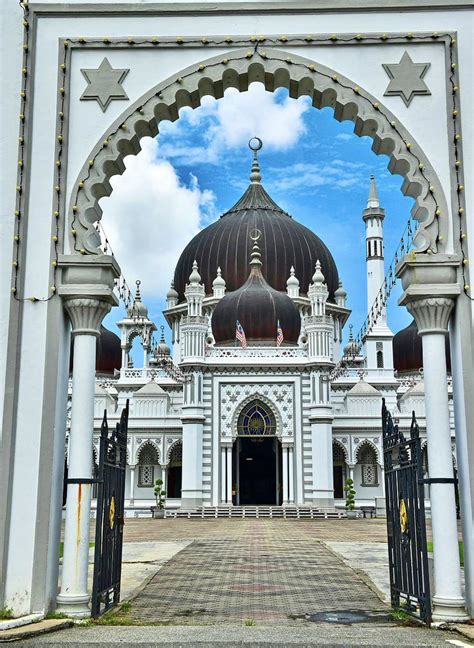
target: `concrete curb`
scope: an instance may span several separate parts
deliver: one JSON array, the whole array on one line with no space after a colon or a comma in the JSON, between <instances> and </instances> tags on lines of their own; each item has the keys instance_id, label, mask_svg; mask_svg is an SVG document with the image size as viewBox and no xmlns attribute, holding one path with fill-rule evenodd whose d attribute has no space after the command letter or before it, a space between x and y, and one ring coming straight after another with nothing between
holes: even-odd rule
<instances>
[{"instance_id":1,"label":"concrete curb","mask_svg":"<svg viewBox=\"0 0 474 648\"><path fill-rule=\"evenodd\" d=\"M37 622L11 628L7 630L0 631L0 643L6 643L34 637L47 633L64 629L71 627L73 625L73 621L69 619L48 619Z\"/></svg>"}]
</instances>

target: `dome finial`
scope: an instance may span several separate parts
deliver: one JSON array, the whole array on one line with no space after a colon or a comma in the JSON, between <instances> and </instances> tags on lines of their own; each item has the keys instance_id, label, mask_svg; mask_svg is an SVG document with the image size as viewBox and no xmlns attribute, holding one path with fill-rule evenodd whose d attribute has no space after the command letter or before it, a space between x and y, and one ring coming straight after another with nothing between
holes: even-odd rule
<instances>
[{"instance_id":1,"label":"dome finial","mask_svg":"<svg viewBox=\"0 0 474 648\"><path fill-rule=\"evenodd\" d=\"M140 288L141 282L140 280L136 280L136 287L135 302L141 302L141 297Z\"/></svg>"},{"instance_id":2,"label":"dome finial","mask_svg":"<svg viewBox=\"0 0 474 648\"><path fill-rule=\"evenodd\" d=\"M257 137L254 137L250 139L248 144L250 149L253 151L253 159L250 180L252 184L260 184L262 178L261 176L257 153L263 146L263 143L261 139Z\"/></svg>"},{"instance_id":3,"label":"dome finial","mask_svg":"<svg viewBox=\"0 0 474 648\"><path fill-rule=\"evenodd\" d=\"M200 284L201 280L201 277L198 271L198 265L196 260L194 260L192 266L192 271L189 277L189 280L190 284L196 284L194 285Z\"/></svg>"},{"instance_id":4,"label":"dome finial","mask_svg":"<svg viewBox=\"0 0 474 648\"><path fill-rule=\"evenodd\" d=\"M257 242L261 237L261 230L255 229L250 232L249 237L254 243L252 249L250 261L250 265L252 270L260 269L262 265L261 259L261 255L259 246Z\"/></svg>"},{"instance_id":5,"label":"dome finial","mask_svg":"<svg viewBox=\"0 0 474 648\"><path fill-rule=\"evenodd\" d=\"M322 273L320 260L318 259L316 262L315 267L315 271L313 275L312 280L314 284L319 283L324 283L325 279L324 274Z\"/></svg>"}]
</instances>

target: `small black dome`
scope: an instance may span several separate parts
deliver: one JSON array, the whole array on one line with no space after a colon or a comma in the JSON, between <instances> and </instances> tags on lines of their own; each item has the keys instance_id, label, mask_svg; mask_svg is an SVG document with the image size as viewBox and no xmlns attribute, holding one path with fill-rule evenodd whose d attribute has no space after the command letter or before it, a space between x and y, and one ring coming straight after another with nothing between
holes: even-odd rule
<instances>
[{"instance_id":1,"label":"small black dome","mask_svg":"<svg viewBox=\"0 0 474 648\"><path fill-rule=\"evenodd\" d=\"M290 297L285 293L276 290L269 285L262 274L260 256L257 245L253 248L250 274L244 285L237 290L226 294L218 303L212 316L212 331L217 345L235 344L237 320L242 325L247 341L266 344L272 343L276 346L277 330L277 322L281 326L285 343L296 344L300 333L301 321L298 309Z\"/></svg>"},{"instance_id":2,"label":"small black dome","mask_svg":"<svg viewBox=\"0 0 474 648\"><path fill-rule=\"evenodd\" d=\"M113 375L115 369L120 370L121 366L121 342L119 337L114 333L101 325L100 333L96 343L96 373L103 375ZM70 372L72 372L73 366L74 336L71 340L70 363Z\"/></svg>"},{"instance_id":3,"label":"small black dome","mask_svg":"<svg viewBox=\"0 0 474 648\"><path fill-rule=\"evenodd\" d=\"M302 294L307 293L316 261L320 260L329 293L329 301L334 301L334 293L338 287L338 271L332 255L324 243L310 230L294 220L275 203L260 183L260 176L251 175L251 183L239 201L217 221L199 232L188 244L179 258L174 275L174 288L178 293L180 302L184 300L184 291L192 268L193 260L197 261L200 274L207 294L212 294L212 283L220 266L228 291L235 291L245 283L248 275L248 261L250 249L249 235L255 228L262 232L263 273L270 286L279 291L285 291L290 269L294 265L296 276L299 280Z\"/></svg>"},{"instance_id":4,"label":"small black dome","mask_svg":"<svg viewBox=\"0 0 474 648\"><path fill-rule=\"evenodd\" d=\"M393 348L394 368L397 372L404 373L412 373L418 371L423 367L422 336L419 335L415 319L408 326L400 331L393 337ZM449 337L446 335L446 360L448 372L451 372Z\"/></svg>"}]
</instances>

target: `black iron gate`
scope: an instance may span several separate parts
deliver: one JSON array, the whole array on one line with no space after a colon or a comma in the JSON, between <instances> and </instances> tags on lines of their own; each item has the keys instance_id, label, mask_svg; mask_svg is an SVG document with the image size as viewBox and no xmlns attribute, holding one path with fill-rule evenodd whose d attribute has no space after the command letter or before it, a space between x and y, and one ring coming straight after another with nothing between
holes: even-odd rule
<instances>
[{"instance_id":1,"label":"black iron gate","mask_svg":"<svg viewBox=\"0 0 474 648\"><path fill-rule=\"evenodd\" d=\"M409 439L405 439L404 435L393 421L383 399L382 420L386 502L391 600L392 606L398 608L402 605L406 612L419 618L429 625L431 621L431 607L425 520L424 489L421 443L417 421L413 412Z\"/></svg>"},{"instance_id":2,"label":"black iron gate","mask_svg":"<svg viewBox=\"0 0 474 648\"><path fill-rule=\"evenodd\" d=\"M120 420L110 434L105 411L101 429L98 480L98 490L92 601L92 616L97 617L119 603L120 595L124 515L124 500L129 403L128 399L126 405L122 412Z\"/></svg>"}]
</instances>

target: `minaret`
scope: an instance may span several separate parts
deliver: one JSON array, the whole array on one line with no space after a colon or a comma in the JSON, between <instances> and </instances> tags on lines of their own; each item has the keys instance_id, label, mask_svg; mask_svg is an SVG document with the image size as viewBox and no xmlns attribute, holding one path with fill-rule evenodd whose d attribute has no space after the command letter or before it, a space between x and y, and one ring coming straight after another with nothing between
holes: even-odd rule
<instances>
[{"instance_id":1,"label":"minaret","mask_svg":"<svg viewBox=\"0 0 474 648\"><path fill-rule=\"evenodd\" d=\"M384 280L385 273L384 260L383 221L385 217L384 209L380 207L380 203L378 195L374 176L371 175L369 195L367 206L363 213L363 218L366 228L366 249L367 271L367 287L368 307L369 311L376 299ZM377 323L386 323L386 309L383 305Z\"/></svg>"},{"instance_id":2,"label":"minaret","mask_svg":"<svg viewBox=\"0 0 474 648\"><path fill-rule=\"evenodd\" d=\"M370 178L370 186L367 207L362 214L366 229L367 294L367 305L369 313L377 299L385 277L383 225L385 215L384 210L381 206L373 174ZM366 364L368 368L393 370L393 359L392 342L393 334L387 324L386 306L380 303L375 312L376 319L371 331L365 340L366 354Z\"/></svg>"}]
</instances>

